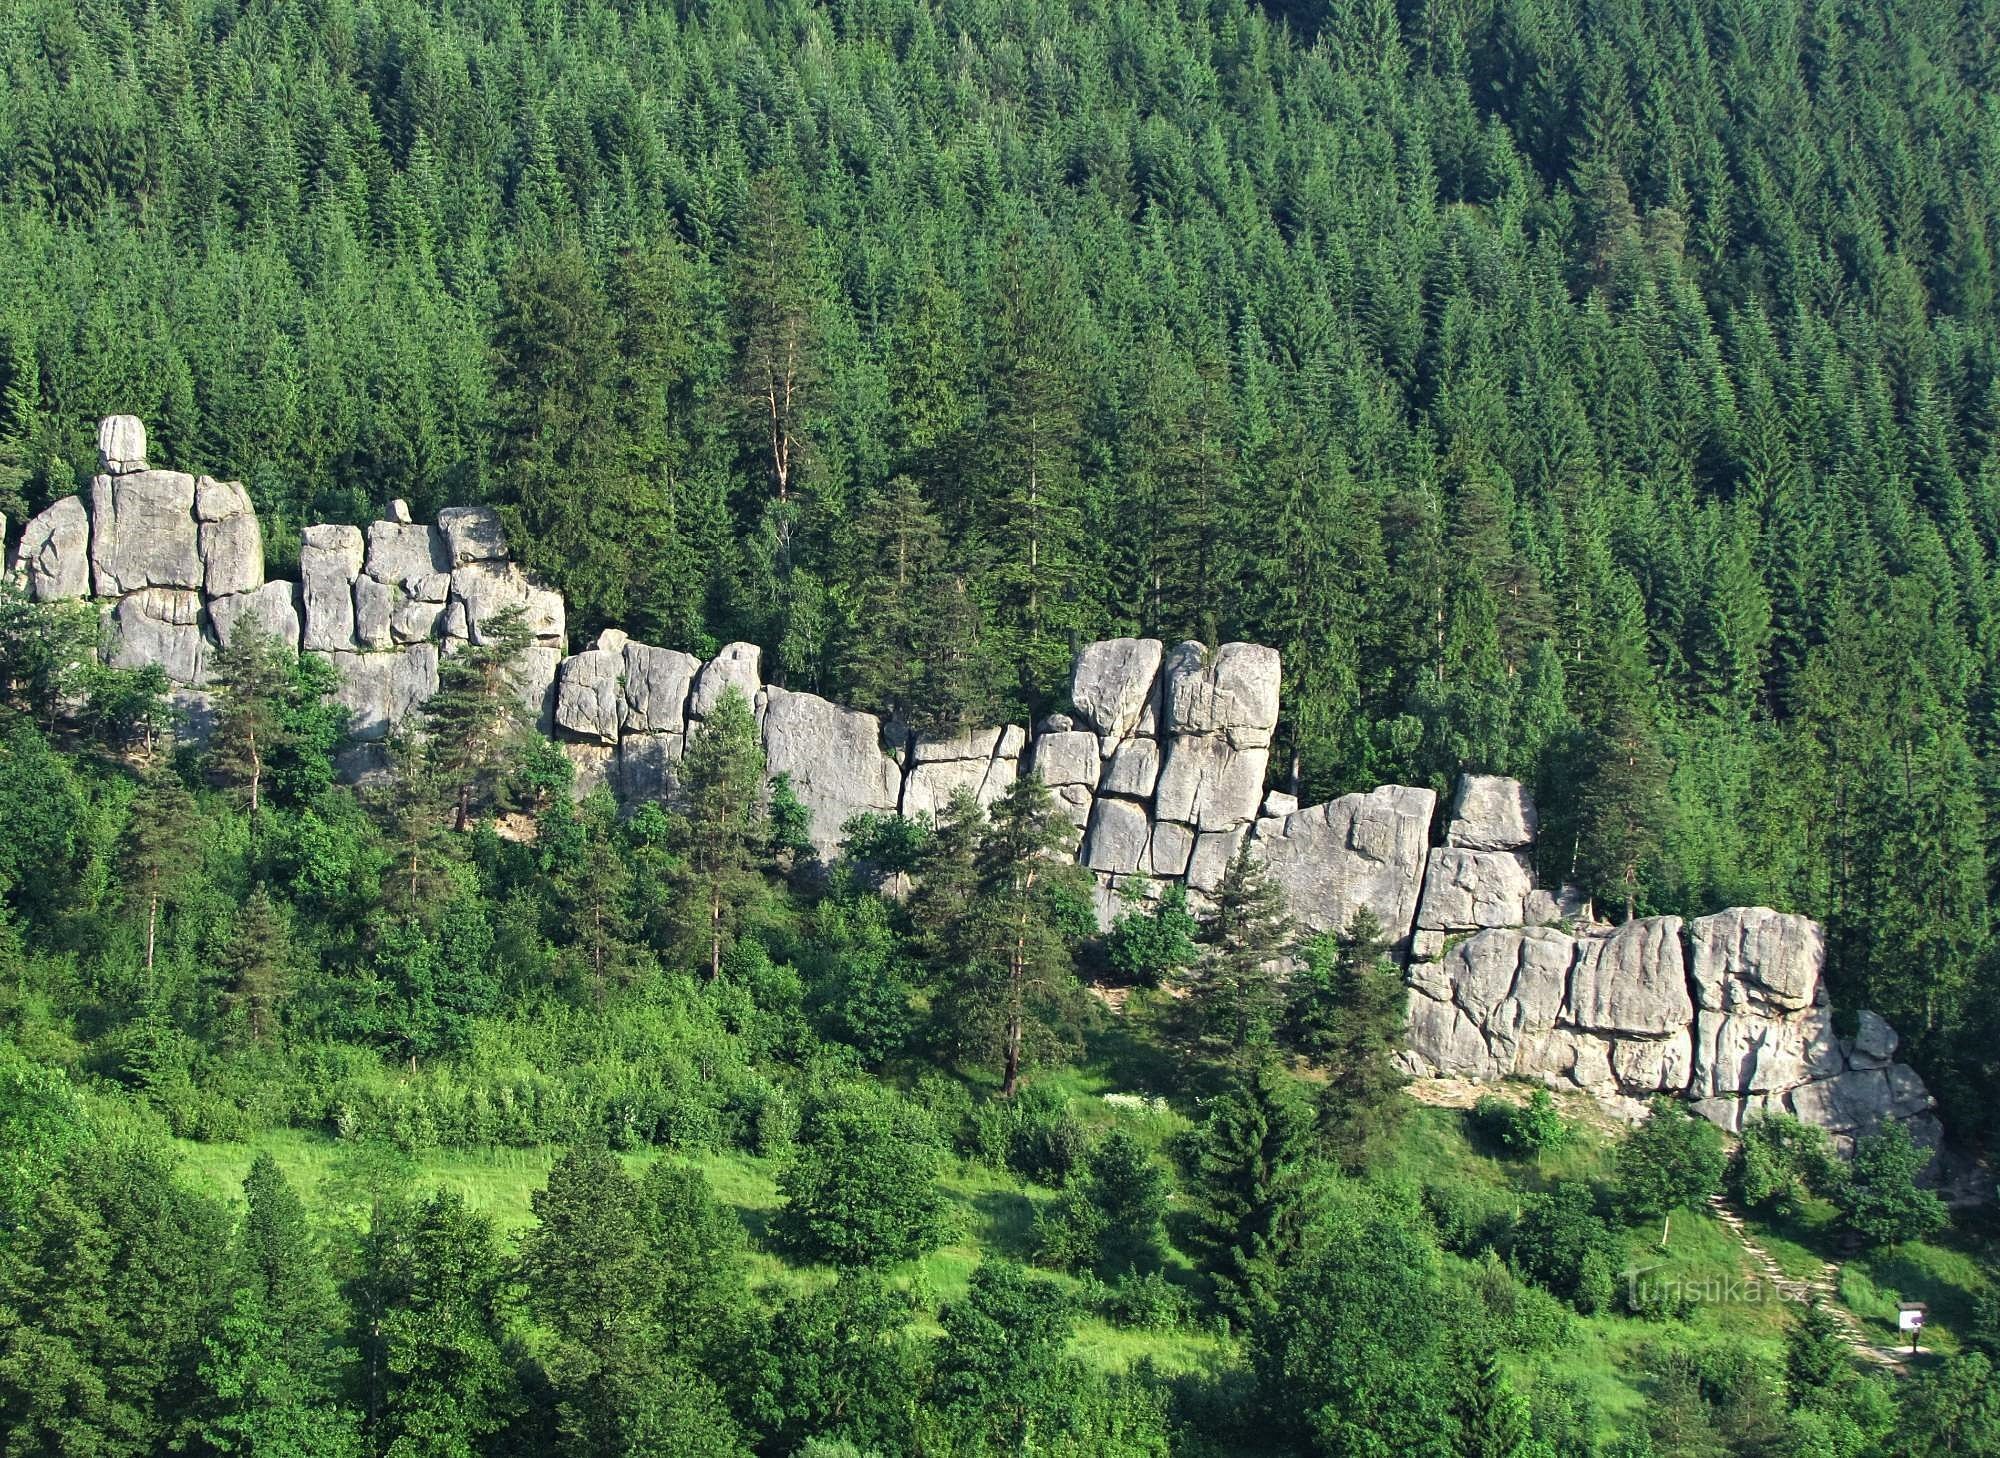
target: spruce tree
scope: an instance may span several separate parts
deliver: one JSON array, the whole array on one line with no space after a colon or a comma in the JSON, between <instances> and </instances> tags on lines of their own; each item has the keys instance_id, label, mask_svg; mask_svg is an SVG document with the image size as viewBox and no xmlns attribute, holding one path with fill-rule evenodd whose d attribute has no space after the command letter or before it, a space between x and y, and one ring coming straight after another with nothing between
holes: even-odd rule
<instances>
[{"instance_id":1,"label":"spruce tree","mask_svg":"<svg viewBox=\"0 0 2000 1458\"><path fill-rule=\"evenodd\" d=\"M187 879L194 868L190 865L197 843L197 808L193 798L175 774L165 766L156 766L148 772L130 806L123 856L126 873L145 909L144 965L149 979L155 967L159 909Z\"/></svg>"},{"instance_id":2,"label":"spruce tree","mask_svg":"<svg viewBox=\"0 0 2000 1458\"><path fill-rule=\"evenodd\" d=\"M1197 1216L1195 1243L1219 1305L1234 1323L1245 1324L1269 1305L1280 1274L1304 1237L1315 1130L1311 1101L1274 1058L1266 1058L1238 1077L1201 1126L1189 1191Z\"/></svg>"},{"instance_id":3,"label":"spruce tree","mask_svg":"<svg viewBox=\"0 0 2000 1458\"><path fill-rule=\"evenodd\" d=\"M439 658L439 689L421 705L419 715L407 732L417 740L420 769L406 781L405 792L410 799L424 799L443 791L455 830L464 833L475 815L495 806L504 774L512 767L530 729L517 678L520 661L533 640L522 607L508 607L482 623L474 638Z\"/></svg>"},{"instance_id":4,"label":"spruce tree","mask_svg":"<svg viewBox=\"0 0 2000 1458\"><path fill-rule=\"evenodd\" d=\"M1001 1072L1000 1096L1011 1099L1027 1066L1073 1044L1079 994L1064 913L1083 894L1076 867L1060 858L1068 845L1068 828L1038 774L1017 779L993 806L977 841L970 898L953 936L958 975L939 1009L947 1025L974 1059Z\"/></svg>"},{"instance_id":5,"label":"spruce tree","mask_svg":"<svg viewBox=\"0 0 2000 1458\"><path fill-rule=\"evenodd\" d=\"M1215 909L1205 928L1206 945L1192 975L1199 1006L1201 1041L1213 1057L1239 1064L1270 1043L1286 998L1285 975L1279 963L1287 951L1292 927L1279 888L1266 875L1246 834L1239 843L1215 893Z\"/></svg>"},{"instance_id":6,"label":"spruce tree","mask_svg":"<svg viewBox=\"0 0 2000 1458\"><path fill-rule=\"evenodd\" d=\"M711 980L720 974L724 950L733 940L739 915L761 886L754 860L763 840L765 763L748 700L734 687L725 690L707 717L691 731L680 775L684 807L677 819L686 859L688 935L705 955Z\"/></svg>"}]
</instances>

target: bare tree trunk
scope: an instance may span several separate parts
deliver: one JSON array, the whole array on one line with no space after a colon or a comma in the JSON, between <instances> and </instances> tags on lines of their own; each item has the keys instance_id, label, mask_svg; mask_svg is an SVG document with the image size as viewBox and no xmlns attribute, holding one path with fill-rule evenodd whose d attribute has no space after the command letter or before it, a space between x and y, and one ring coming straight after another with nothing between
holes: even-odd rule
<instances>
[{"instance_id":1,"label":"bare tree trunk","mask_svg":"<svg viewBox=\"0 0 2000 1458\"><path fill-rule=\"evenodd\" d=\"M719 883L711 889L711 962L709 978L712 982L719 976L722 935L722 904L721 889Z\"/></svg>"},{"instance_id":2,"label":"bare tree trunk","mask_svg":"<svg viewBox=\"0 0 2000 1458\"><path fill-rule=\"evenodd\" d=\"M156 891L149 896L149 907L147 929L145 966L150 978L155 966L156 929L159 899Z\"/></svg>"}]
</instances>

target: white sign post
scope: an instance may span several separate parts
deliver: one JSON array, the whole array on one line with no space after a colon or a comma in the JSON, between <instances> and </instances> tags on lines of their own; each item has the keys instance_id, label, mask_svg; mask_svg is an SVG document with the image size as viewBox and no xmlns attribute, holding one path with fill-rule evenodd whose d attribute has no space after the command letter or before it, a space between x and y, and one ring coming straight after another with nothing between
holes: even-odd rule
<instances>
[{"instance_id":1,"label":"white sign post","mask_svg":"<svg viewBox=\"0 0 2000 1458\"><path fill-rule=\"evenodd\" d=\"M1920 1303L1906 1303L1899 1303L1898 1325L1900 1330L1911 1333L1911 1354L1916 1353L1927 1310L1926 1304Z\"/></svg>"}]
</instances>

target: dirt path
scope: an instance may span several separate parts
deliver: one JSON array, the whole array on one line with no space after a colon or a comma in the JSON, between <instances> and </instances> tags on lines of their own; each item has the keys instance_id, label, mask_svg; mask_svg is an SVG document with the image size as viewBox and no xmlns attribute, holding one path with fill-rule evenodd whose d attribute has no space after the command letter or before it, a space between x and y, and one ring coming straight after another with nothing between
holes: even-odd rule
<instances>
[{"instance_id":1,"label":"dirt path","mask_svg":"<svg viewBox=\"0 0 2000 1458\"><path fill-rule=\"evenodd\" d=\"M1839 1266L1831 1262L1823 1263L1819 1272L1807 1281L1788 1277L1768 1250L1759 1243L1741 1216L1719 1195L1711 1196L1708 1202L1716 1218L1731 1230L1749 1254L1760 1278L1786 1300L1804 1303L1819 1300L1859 1358L1902 1374L1907 1374L1906 1352L1896 1347L1883 1345L1872 1341L1858 1319L1837 1299Z\"/></svg>"}]
</instances>

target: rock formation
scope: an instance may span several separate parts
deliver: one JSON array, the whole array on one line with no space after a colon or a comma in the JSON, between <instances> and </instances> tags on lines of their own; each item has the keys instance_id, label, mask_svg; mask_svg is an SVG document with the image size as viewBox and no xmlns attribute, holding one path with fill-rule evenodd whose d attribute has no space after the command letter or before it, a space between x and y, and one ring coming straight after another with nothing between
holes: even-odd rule
<instances>
[{"instance_id":1,"label":"rock formation","mask_svg":"<svg viewBox=\"0 0 2000 1458\"><path fill-rule=\"evenodd\" d=\"M1094 875L1102 923L1183 883L1199 909L1247 836L1306 932L1342 932L1365 909L1408 968L1410 1019L1405 1065L1415 1075L1546 1078L1612 1096L1676 1093L1731 1130L1757 1110L1783 1109L1849 1137L1894 1117L1935 1138L1931 1101L1885 1022L1866 1012L1853 1039L1836 1038L1822 983L1823 941L1813 922L1760 908L1736 908L1684 924L1670 916L1599 927L1576 891L1535 886L1536 809L1515 780L1466 775L1437 848L1430 844L1437 797L1428 789L1389 785L1309 807L1265 785L1279 712L1280 656L1269 647L1124 638L1083 645L1074 664L1068 711L1049 716L1032 737L1019 725L923 736L813 695L764 684L758 646L728 643L707 661L608 629L588 648L568 654L564 600L512 562L499 518L487 507L450 507L424 525L398 500L383 521L305 527L294 580L265 581L264 541L243 486L150 467L143 424L123 415L103 421L90 498L65 497L24 525L10 560L16 579L36 601L96 598L106 622L105 653L114 664L159 664L197 728L211 656L248 622L335 664L355 743L340 767L356 778L380 768L382 744L436 690L440 657L485 637L496 615L518 608L533 638L516 673L524 704L575 765L578 795L604 784L629 805L674 798L687 739L732 687L752 706L771 774L785 773L811 814L811 842L824 859L837 855L843 827L856 814L936 815L961 789L989 805L1028 770L1044 778L1072 829L1071 850Z\"/></svg>"},{"instance_id":2,"label":"rock formation","mask_svg":"<svg viewBox=\"0 0 2000 1458\"><path fill-rule=\"evenodd\" d=\"M1880 1017L1864 1011L1854 1040L1836 1039L1821 977L1825 952L1820 928L1808 919L1763 908L1734 908L1687 923L1670 916L1636 919L1616 928L1597 925L1572 889L1553 897L1532 886L1533 806L1516 782L1467 775L1462 782L1445 844L1430 853L1409 969L1409 1036L1402 1063L1411 1074L1482 1079L1521 1076L1574 1086L1605 1097L1686 1096L1705 1117L1734 1132L1759 1111L1787 1112L1833 1131L1842 1144L1892 1118L1907 1121L1918 1139L1934 1144L1939 1134L1932 1101L1913 1068L1892 1062L1897 1038Z\"/></svg>"}]
</instances>

